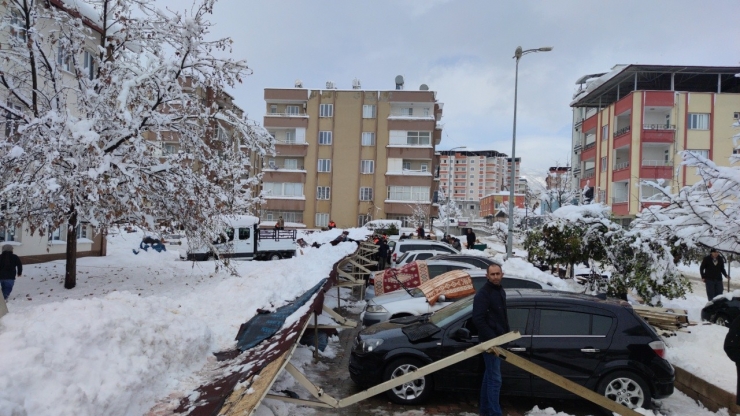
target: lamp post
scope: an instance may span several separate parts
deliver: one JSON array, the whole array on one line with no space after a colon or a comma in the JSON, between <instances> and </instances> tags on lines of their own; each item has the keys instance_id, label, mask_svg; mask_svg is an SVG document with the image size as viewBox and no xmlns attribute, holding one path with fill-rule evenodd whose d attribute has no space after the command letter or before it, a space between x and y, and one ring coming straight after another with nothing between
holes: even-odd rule
<instances>
[{"instance_id":1,"label":"lamp post","mask_svg":"<svg viewBox=\"0 0 740 416\"><path fill-rule=\"evenodd\" d=\"M452 157L454 154L453 150L460 149L466 149L466 146L460 146L449 149L450 154L448 156L448 171L447 194L447 202L445 208L445 236L449 236L449 207L451 199L452 179L453 175L452 174L453 168Z\"/></svg>"},{"instance_id":2,"label":"lamp post","mask_svg":"<svg viewBox=\"0 0 740 416\"><path fill-rule=\"evenodd\" d=\"M516 124L517 104L518 82L518 66L520 58L528 53L542 52L550 52L554 47L543 47L535 49L522 50L521 45L515 49L514 59L516 59L515 80L514 112L513 125L512 147L511 164L510 192L509 207L508 229L507 240L507 259L512 256L513 238L513 221L515 201L515 197L516 157L515 153L516 145Z\"/></svg>"}]
</instances>

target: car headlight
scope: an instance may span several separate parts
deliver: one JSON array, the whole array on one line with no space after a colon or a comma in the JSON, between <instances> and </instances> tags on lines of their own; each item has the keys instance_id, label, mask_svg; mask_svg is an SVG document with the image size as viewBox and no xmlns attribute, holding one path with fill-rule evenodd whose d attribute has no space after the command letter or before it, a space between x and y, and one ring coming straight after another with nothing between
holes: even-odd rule
<instances>
[{"instance_id":1,"label":"car headlight","mask_svg":"<svg viewBox=\"0 0 740 416\"><path fill-rule=\"evenodd\" d=\"M368 304L366 307L366 312L375 313L387 313L387 311L383 306L379 305L372 304Z\"/></svg>"},{"instance_id":2,"label":"car headlight","mask_svg":"<svg viewBox=\"0 0 740 416\"><path fill-rule=\"evenodd\" d=\"M365 339L360 342L356 345L356 349L358 352L367 353L374 351L379 346L383 343L383 339Z\"/></svg>"}]
</instances>

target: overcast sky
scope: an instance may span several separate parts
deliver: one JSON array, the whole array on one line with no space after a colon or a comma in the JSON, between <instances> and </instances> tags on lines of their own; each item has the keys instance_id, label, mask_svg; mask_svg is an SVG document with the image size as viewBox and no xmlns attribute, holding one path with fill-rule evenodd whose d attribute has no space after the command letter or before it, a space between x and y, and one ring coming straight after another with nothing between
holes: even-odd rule
<instances>
[{"instance_id":1,"label":"overcast sky","mask_svg":"<svg viewBox=\"0 0 740 416\"><path fill-rule=\"evenodd\" d=\"M472 150L495 150L511 154L515 64L512 57L517 45L527 49L553 45L554 51L527 55L520 60L518 97L517 150L525 173L544 173L549 166L569 164L572 114L569 106L577 78L589 73L607 72L616 64L710 65L740 66L740 0L624 0L618 1L554 0L544 1L470 0L303 0L219 0L211 20L216 24L213 35L233 38L233 57L247 60L254 72L241 86L231 92L250 118L261 121L265 110L263 88L292 88L297 78L309 89L324 89L327 81L334 81L338 89L350 89L353 78L360 79L364 90L395 89L394 76L404 75L407 90L415 90L425 82L444 105L442 141L439 150L465 145ZM189 0L156 0L163 6L184 8Z\"/></svg>"}]
</instances>

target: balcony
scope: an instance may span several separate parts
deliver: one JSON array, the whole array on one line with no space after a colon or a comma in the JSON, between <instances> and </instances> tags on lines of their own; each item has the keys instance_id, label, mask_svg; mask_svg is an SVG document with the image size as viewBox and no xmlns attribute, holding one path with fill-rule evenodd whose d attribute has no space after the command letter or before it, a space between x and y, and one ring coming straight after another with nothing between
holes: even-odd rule
<instances>
[{"instance_id":1,"label":"balcony","mask_svg":"<svg viewBox=\"0 0 740 416\"><path fill-rule=\"evenodd\" d=\"M588 143L583 147L583 150L581 156L581 160L587 160L594 159L596 156L596 141Z\"/></svg>"},{"instance_id":2,"label":"balcony","mask_svg":"<svg viewBox=\"0 0 740 416\"><path fill-rule=\"evenodd\" d=\"M661 124L644 124L641 139L642 142L657 143L673 143L676 128L675 125Z\"/></svg>"},{"instance_id":3,"label":"balcony","mask_svg":"<svg viewBox=\"0 0 740 416\"><path fill-rule=\"evenodd\" d=\"M620 195L612 197L612 212L616 215L629 215L629 207L628 194L623 194L625 195Z\"/></svg>"},{"instance_id":4,"label":"balcony","mask_svg":"<svg viewBox=\"0 0 740 416\"><path fill-rule=\"evenodd\" d=\"M265 114L265 117L294 117L309 118L308 114L304 111L300 111L298 112L281 112L269 113Z\"/></svg>"},{"instance_id":5,"label":"balcony","mask_svg":"<svg viewBox=\"0 0 740 416\"><path fill-rule=\"evenodd\" d=\"M627 162L615 163L613 167L613 171L619 171L624 169L628 169L630 165L630 163L628 160Z\"/></svg>"},{"instance_id":6,"label":"balcony","mask_svg":"<svg viewBox=\"0 0 740 416\"><path fill-rule=\"evenodd\" d=\"M578 177L581 173L581 168L579 167L575 167L577 168L573 168L572 172L574 176Z\"/></svg>"},{"instance_id":7,"label":"balcony","mask_svg":"<svg viewBox=\"0 0 740 416\"><path fill-rule=\"evenodd\" d=\"M574 153L578 153L582 150L582 146L579 142L578 144L574 145L573 149Z\"/></svg>"},{"instance_id":8,"label":"balcony","mask_svg":"<svg viewBox=\"0 0 740 416\"><path fill-rule=\"evenodd\" d=\"M671 179L673 175L673 169L672 162L661 160L643 160L641 164L640 173L640 178L645 179Z\"/></svg>"},{"instance_id":9,"label":"balcony","mask_svg":"<svg viewBox=\"0 0 740 416\"><path fill-rule=\"evenodd\" d=\"M584 171L583 175L583 179L586 179L591 178L595 176L595 170L596 169L592 168Z\"/></svg>"},{"instance_id":10,"label":"balcony","mask_svg":"<svg viewBox=\"0 0 740 416\"><path fill-rule=\"evenodd\" d=\"M615 139L631 131L631 126L628 125L615 131L613 134L613 136Z\"/></svg>"}]
</instances>

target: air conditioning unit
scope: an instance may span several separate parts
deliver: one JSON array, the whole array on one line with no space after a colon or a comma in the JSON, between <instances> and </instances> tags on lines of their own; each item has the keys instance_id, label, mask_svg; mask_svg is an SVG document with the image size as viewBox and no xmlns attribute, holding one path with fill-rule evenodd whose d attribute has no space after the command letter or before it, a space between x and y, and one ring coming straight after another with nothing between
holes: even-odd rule
<instances>
[{"instance_id":1,"label":"air conditioning unit","mask_svg":"<svg viewBox=\"0 0 740 416\"><path fill-rule=\"evenodd\" d=\"M734 112L733 117L733 119L738 120L740 120L740 112Z\"/></svg>"}]
</instances>

